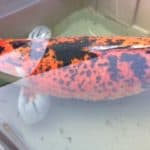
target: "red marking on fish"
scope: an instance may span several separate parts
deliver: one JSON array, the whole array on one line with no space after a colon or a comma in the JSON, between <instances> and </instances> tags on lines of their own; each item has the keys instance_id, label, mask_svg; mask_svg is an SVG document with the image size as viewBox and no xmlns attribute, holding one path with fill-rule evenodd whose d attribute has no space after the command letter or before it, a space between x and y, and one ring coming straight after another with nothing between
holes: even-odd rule
<instances>
[{"instance_id":1,"label":"red marking on fish","mask_svg":"<svg viewBox=\"0 0 150 150\"><path fill-rule=\"evenodd\" d=\"M18 72L16 71L16 67L19 67L24 73L23 79L24 77L30 82L29 87L35 92L67 99L76 99L98 101L109 99L116 99L127 96L136 94L142 92L145 87L148 87L150 83L150 38L144 37L61 37L48 40L28 40L24 39L20 40L19 39L13 40L0 40L0 71L19 76Z\"/></svg>"}]
</instances>

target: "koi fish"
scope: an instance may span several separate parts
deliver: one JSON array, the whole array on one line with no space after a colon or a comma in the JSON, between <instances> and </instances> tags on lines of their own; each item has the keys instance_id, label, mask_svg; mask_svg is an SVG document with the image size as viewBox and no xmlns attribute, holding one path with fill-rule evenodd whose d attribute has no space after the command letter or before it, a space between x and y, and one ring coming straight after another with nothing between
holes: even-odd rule
<instances>
[{"instance_id":1,"label":"koi fish","mask_svg":"<svg viewBox=\"0 0 150 150\"><path fill-rule=\"evenodd\" d=\"M60 37L47 40L13 39L0 40L0 71L16 77L20 80L25 80L25 84L21 89L18 101L18 109L21 116L26 123L34 123L43 119L48 112L50 105L50 97L57 97L63 100L69 100L73 99L78 100L90 101L97 102L95 101L116 100L128 96L137 94L148 89L150 84L150 38L146 37L98 37L85 36L81 37Z\"/></svg>"}]
</instances>

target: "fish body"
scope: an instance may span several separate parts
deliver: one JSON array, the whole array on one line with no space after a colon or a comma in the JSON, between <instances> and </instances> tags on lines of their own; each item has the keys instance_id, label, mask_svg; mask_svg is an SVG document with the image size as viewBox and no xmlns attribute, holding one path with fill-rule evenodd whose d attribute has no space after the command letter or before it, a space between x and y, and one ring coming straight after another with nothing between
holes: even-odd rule
<instances>
[{"instance_id":1,"label":"fish body","mask_svg":"<svg viewBox=\"0 0 150 150\"><path fill-rule=\"evenodd\" d=\"M28 89L26 93L30 93L31 90L34 93L41 93L46 95L55 96L60 98L86 100L94 101L109 100L109 99L114 100L123 97L139 93L146 89L150 84L150 38L144 37L89 37L61 37L48 40L33 40L27 39L17 40L19 39L0 40L0 71L26 79L29 83L27 86ZM37 85L34 88L33 85Z\"/></svg>"},{"instance_id":2,"label":"fish body","mask_svg":"<svg viewBox=\"0 0 150 150\"><path fill-rule=\"evenodd\" d=\"M97 37L86 36L82 37L62 37L47 39L0 39L0 70L1 74L0 78L7 74L5 79L9 76L13 76L10 81L14 81L19 80L19 85L21 85L18 101L18 111L23 121L28 124L33 124L43 120L50 110L51 103L51 99L55 97L59 98L61 100L71 100L94 101L96 102L110 100L115 100L132 95L138 94L145 90L149 90L150 84L150 38L146 37Z\"/></svg>"}]
</instances>

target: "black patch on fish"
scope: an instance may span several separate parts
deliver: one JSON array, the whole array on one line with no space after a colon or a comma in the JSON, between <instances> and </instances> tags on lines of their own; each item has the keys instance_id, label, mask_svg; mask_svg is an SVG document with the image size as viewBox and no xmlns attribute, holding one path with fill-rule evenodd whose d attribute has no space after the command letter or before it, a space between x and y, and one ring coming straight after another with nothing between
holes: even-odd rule
<instances>
[{"instance_id":1,"label":"black patch on fish","mask_svg":"<svg viewBox=\"0 0 150 150\"><path fill-rule=\"evenodd\" d=\"M0 53L2 53L3 52L5 48L1 46L0 47Z\"/></svg>"},{"instance_id":2,"label":"black patch on fish","mask_svg":"<svg viewBox=\"0 0 150 150\"><path fill-rule=\"evenodd\" d=\"M120 45L125 41L122 39L117 40L113 41L112 39L107 39L106 41L107 45L111 45L109 46L116 45Z\"/></svg>"},{"instance_id":3,"label":"black patch on fish","mask_svg":"<svg viewBox=\"0 0 150 150\"><path fill-rule=\"evenodd\" d=\"M76 58L76 59L83 60L84 60L84 56L87 55L91 58L93 58L97 57L97 55L93 53L88 51L84 51L83 48L87 47L92 44L92 41L89 41L88 37L84 37L84 38L77 40L74 41L76 42L69 43L71 42L59 43L56 45L54 45L51 47L48 48L51 49L55 50L56 56L56 60L61 61L63 61L64 65L65 66L70 65L72 60ZM46 53L45 54L46 56Z\"/></svg>"},{"instance_id":4,"label":"black patch on fish","mask_svg":"<svg viewBox=\"0 0 150 150\"><path fill-rule=\"evenodd\" d=\"M19 40L17 41L11 41L10 43L14 49L16 49L20 47L28 47L29 45L28 41L29 42L30 41L24 40L26 41Z\"/></svg>"}]
</instances>

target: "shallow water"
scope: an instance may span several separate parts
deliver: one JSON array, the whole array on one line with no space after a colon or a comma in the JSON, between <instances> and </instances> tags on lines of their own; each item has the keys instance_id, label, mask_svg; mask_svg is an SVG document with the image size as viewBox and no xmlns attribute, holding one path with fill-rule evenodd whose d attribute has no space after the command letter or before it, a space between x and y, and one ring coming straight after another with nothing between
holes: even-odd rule
<instances>
[{"instance_id":1,"label":"shallow water","mask_svg":"<svg viewBox=\"0 0 150 150\"><path fill-rule=\"evenodd\" d=\"M22 137L22 140L29 146L31 150L77 150L124 150L150 150L150 145L149 141L150 137L150 108L149 110L150 103L149 99L150 93L149 91L138 95L125 98L116 101L94 102L89 102L72 100L68 101L63 100L54 98L51 101L51 108L49 112L47 117L42 121L34 125L26 125L19 116L17 110L17 106L19 91L20 87L15 84L10 84L0 89L0 113L5 115L7 120L14 125ZM116 24L111 22L110 20L107 20L101 16L98 17L94 12L84 10L82 11L76 12L71 16L55 27L54 32L54 36L86 35L109 35L122 34L126 35L129 34L127 29L123 29ZM109 28L110 26L110 21L113 27L114 28ZM89 17L90 14L93 17Z\"/></svg>"}]
</instances>

